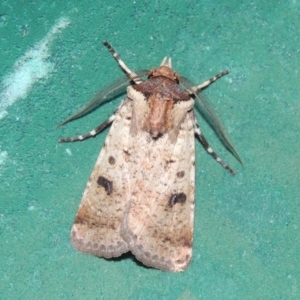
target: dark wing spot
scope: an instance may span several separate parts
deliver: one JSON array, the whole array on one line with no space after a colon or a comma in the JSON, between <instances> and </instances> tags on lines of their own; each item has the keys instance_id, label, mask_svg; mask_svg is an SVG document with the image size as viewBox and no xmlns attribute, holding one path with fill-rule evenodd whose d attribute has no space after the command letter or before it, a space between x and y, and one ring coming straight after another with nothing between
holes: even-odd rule
<instances>
[{"instance_id":1,"label":"dark wing spot","mask_svg":"<svg viewBox=\"0 0 300 300\"><path fill-rule=\"evenodd\" d=\"M178 179L179 178L183 178L185 176L185 172L183 171L179 171L177 174Z\"/></svg>"},{"instance_id":2,"label":"dark wing spot","mask_svg":"<svg viewBox=\"0 0 300 300\"><path fill-rule=\"evenodd\" d=\"M102 188L103 186L105 190L108 196L109 195L112 193L113 189L113 183L114 182L110 181L104 177L103 176L99 176L98 180L97 181L98 185L102 186Z\"/></svg>"},{"instance_id":3,"label":"dark wing spot","mask_svg":"<svg viewBox=\"0 0 300 300\"><path fill-rule=\"evenodd\" d=\"M114 157L112 156L110 156L108 160L108 161L110 165L114 165L116 161Z\"/></svg>"},{"instance_id":4,"label":"dark wing spot","mask_svg":"<svg viewBox=\"0 0 300 300\"><path fill-rule=\"evenodd\" d=\"M168 202L168 206L171 207L177 203L185 203L186 201L186 194L184 193L175 193L177 194L172 194Z\"/></svg>"},{"instance_id":5,"label":"dark wing spot","mask_svg":"<svg viewBox=\"0 0 300 300\"><path fill-rule=\"evenodd\" d=\"M130 152L126 150L123 150L124 153L128 156L130 156Z\"/></svg>"},{"instance_id":6,"label":"dark wing spot","mask_svg":"<svg viewBox=\"0 0 300 300\"><path fill-rule=\"evenodd\" d=\"M169 160L167 160L167 164L175 163L176 161L171 159Z\"/></svg>"}]
</instances>

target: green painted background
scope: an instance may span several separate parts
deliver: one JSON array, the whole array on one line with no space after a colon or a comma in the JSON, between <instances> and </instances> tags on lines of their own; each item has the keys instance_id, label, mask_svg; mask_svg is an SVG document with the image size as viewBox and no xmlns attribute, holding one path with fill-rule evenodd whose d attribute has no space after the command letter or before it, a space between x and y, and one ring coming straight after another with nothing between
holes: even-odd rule
<instances>
[{"instance_id":1,"label":"green painted background","mask_svg":"<svg viewBox=\"0 0 300 300\"><path fill-rule=\"evenodd\" d=\"M0 121L0 299L7 299L271 299L300 299L300 226L299 183L300 175L299 127L300 5L299 0L277 1L191 1L63 1L0 1L0 60L1 80L14 70L14 62L44 37L60 17L68 18L71 24L53 39L47 61L56 64L51 75L35 84L26 97L7 108L8 115ZM174 69L195 82L200 82L227 68L232 72L205 91L222 118L224 125L244 162L243 167L225 149L212 130L200 119L203 131L214 148L238 173L232 177L208 156L201 146L197 145L195 240L193 260L188 270L177 275L143 267L129 256L123 259L111 261L82 254L73 249L69 240L69 232L84 189L107 132L81 143L57 144L57 138L87 132L108 117L119 101L109 103L88 116L56 130L56 125L74 112L98 90L123 74L101 42L104 38L110 41L131 69L146 69L158 65L164 56L172 56Z\"/></svg>"}]
</instances>

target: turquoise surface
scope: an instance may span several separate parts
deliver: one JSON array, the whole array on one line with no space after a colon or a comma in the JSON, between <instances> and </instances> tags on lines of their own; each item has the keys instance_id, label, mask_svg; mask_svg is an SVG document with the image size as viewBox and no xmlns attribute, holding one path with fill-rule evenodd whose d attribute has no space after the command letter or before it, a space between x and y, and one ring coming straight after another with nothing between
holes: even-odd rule
<instances>
[{"instance_id":1,"label":"turquoise surface","mask_svg":"<svg viewBox=\"0 0 300 300\"><path fill-rule=\"evenodd\" d=\"M270 299L300 299L300 226L299 183L300 175L299 127L300 1L291 1L125 1L37 1L2 1L0 5L1 68L0 105L0 244L0 299ZM95 127L108 117L123 97L108 103L89 115L58 129L54 128L90 99L95 92L123 74L102 43L104 39L108 40L120 54L129 67L135 70L158 66L164 56L172 56L174 69L195 82L199 83L225 69L230 69L231 73L208 88L206 94L222 119L223 123L244 163L240 165L224 147L210 127L200 117L199 122L205 135L218 154L238 172L233 177L223 169L197 143L196 172L196 203L193 259L189 268L183 273L175 274L144 267L129 256L119 260L107 260L79 253L70 245L69 232L85 186L106 136L107 130L93 139L71 144L58 144L58 138L86 132Z\"/></svg>"}]
</instances>

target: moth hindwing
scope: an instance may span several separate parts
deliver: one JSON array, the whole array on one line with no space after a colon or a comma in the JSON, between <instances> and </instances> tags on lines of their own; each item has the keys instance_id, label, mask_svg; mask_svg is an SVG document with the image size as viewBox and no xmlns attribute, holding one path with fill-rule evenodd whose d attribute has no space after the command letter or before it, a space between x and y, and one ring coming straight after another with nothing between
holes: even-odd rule
<instances>
[{"instance_id":1,"label":"moth hindwing","mask_svg":"<svg viewBox=\"0 0 300 300\"><path fill-rule=\"evenodd\" d=\"M196 94L229 71L225 71L197 86L192 86L171 69L171 58L165 58L159 67L150 71L132 72L108 43L104 43L128 77L118 83L110 89L114 90L129 81L133 83L127 87L127 97L110 118L89 133L71 138L61 138L61 142L81 140L95 135L112 122L110 130L85 190L71 232L71 240L75 248L83 252L106 258L117 257L126 252L131 251L135 257L145 265L159 269L177 272L186 269L192 259L193 228L194 220L195 160L195 146L194 137L197 136L209 154L230 172L235 172L221 160L209 145L201 132L193 113L194 98L200 99ZM96 107L99 101L110 92L106 91L102 93L82 110L62 123L63 124L84 114L92 108ZM145 73L148 77L146 81L141 81ZM180 83L186 88L180 88Z\"/></svg>"}]
</instances>

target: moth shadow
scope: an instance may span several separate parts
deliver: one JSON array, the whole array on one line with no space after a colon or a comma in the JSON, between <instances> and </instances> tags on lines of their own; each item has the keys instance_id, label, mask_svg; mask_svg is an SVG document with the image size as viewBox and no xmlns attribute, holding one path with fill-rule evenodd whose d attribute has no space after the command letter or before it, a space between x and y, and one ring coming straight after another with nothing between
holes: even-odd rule
<instances>
[{"instance_id":1,"label":"moth shadow","mask_svg":"<svg viewBox=\"0 0 300 300\"><path fill-rule=\"evenodd\" d=\"M108 261L121 262L123 260L130 260L134 262L140 267L142 267L146 269L154 269L151 267L149 267L145 265L141 262L135 258L135 257L131 252L127 252L118 257L108 258L103 258ZM102 257L101 258L102 260Z\"/></svg>"}]
</instances>

